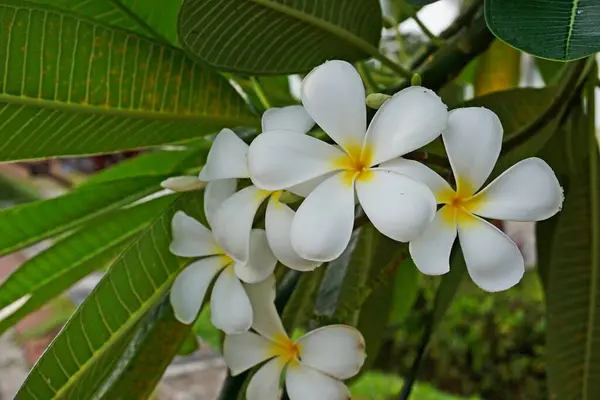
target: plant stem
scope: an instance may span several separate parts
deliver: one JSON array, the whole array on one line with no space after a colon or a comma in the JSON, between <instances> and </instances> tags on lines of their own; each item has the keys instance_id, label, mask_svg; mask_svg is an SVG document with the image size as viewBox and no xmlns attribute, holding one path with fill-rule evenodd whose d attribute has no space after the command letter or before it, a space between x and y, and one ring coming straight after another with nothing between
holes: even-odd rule
<instances>
[{"instance_id":1,"label":"plant stem","mask_svg":"<svg viewBox=\"0 0 600 400\"><path fill-rule=\"evenodd\" d=\"M357 62L356 66L359 73L363 79L367 88L367 94L372 93L377 93L379 89L378 85L373 78L373 77L364 62Z\"/></svg>"},{"instance_id":2,"label":"plant stem","mask_svg":"<svg viewBox=\"0 0 600 400\"><path fill-rule=\"evenodd\" d=\"M256 77L251 77L250 79L254 90L261 104L264 108L266 110L270 108L271 108L271 104L268 99L260 83Z\"/></svg>"}]
</instances>

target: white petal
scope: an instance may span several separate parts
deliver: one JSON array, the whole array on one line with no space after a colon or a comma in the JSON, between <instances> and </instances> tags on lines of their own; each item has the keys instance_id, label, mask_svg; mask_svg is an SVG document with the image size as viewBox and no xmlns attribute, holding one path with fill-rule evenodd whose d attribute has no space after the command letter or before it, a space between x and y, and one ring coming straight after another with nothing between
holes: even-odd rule
<instances>
[{"instance_id":1,"label":"white petal","mask_svg":"<svg viewBox=\"0 0 600 400\"><path fill-rule=\"evenodd\" d=\"M177 211L174 215L171 225L172 229L172 240L169 247L170 253L183 257L200 257L222 253L214 240L212 233L202 224L182 211Z\"/></svg>"},{"instance_id":2,"label":"white petal","mask_svg":"<svg viewBox=\"0 0 600 400\"><path fill-rule=\"evenodd\" d=\"M210 181L229 178L245 178L249 177L247 163L248 145L229 129L223 129L215 138L208 154L206 163L200 173L199 178L204 181Z\"/></svg>"},{"instance_id":3,"label":"white petal","mask_svg":"<svg viewBox=\"0 0 600 400\"><path fill-rule=\"evenodd\" d=\"M244 263L248 261L250 248L250 235L255 215L259 207L262 203L270 194L270 192L259 189L254 186L248 186L226 199L218 209L211 223L213 234L218 244L229 254L238 260Z\"/></svg>"},{"instance_id":4,"label":"white petal","mask_svg":"<svg viewBox=\"0 0 600 400\"><path fill-rule=\"evenodd\" d=\"M302 103L310 115L323 130L337 143L347 151L361 147L366 132L366 115L365 90L360 76L351 64L344 61L335 60L326 62L312 70L305 78L302 84Z\"/></svg>"},{"instance_id":5,"label":"white petal","mask_svg":"<svg viewBox=\"0 0 600 400\"><path fill-rule=\"evenodd\" d=\"M273 130L280 130L293 132L302 134L306 134L313 127L315 123L302 105L294 105L281 108L270 108L262 115L262 132L265 132Z\"/></svg>"},{"instance_id":6,"label":"white petal","mask_svg":"<svg viewBox=\"0 0 600 400\"><path fill-rule=\"evenodd\" d=\"M417 149L429 143L439 136L446 127L448 119L447 107L435 93L428 89L416 86L412 86L397 93L378 110L369 127L365 141L365 148L370 148L373 154L370 166L395 158Z\"/></svg>"},{"instance_id":7,"label":"white petal","mask_svg":"<svg viewBox=\"0 0 600 400\"><path fill-rule=\"evenodd\" d=\"M423 273L427 275L441 275L449 272L449 260L452 247L457 235L457 229L454 210L448 207L445 207L437 212L433 221L428 227L424 234L410 242L409 249L412 258L417 268Z\"/></svg>"},{"instance_id":8,"label":"white petal","mask_svg":"<svg viewBox=\"0 0 600 400\"><path fill-rule=\"evenodd\" d=\"M338 380L317 371L309 367L300 364L296 365L290 365L287 370L286 377L286 390L290 400L350 400L350 393L347 387L343 383Z\"/></svg>"},{"instance_id":9,"label":"white petal","mask_svg":"<svg viewBox=\"0 0 600 400\"><path fill-rule=\"evenodd\" d=\"M262 336L277 342L283 337L287 338L287 334L285 331L280 318L278 314L274 303L276 292L274 275L271 276L259 283L253 284L244 284L251 303L253 311L253 321L252 328Z\"/></svg>"},{"instance_id":10,"label":"white petal","mask_svg":"<svg viewBox=\"0 0 600 400\"><path fill-rule=\"evenodd\" d=\"M286 189L286 190L295 194L302 197L306 198L317 186L337 172L338 171L333 171L335 172L330 172L312 179L290 187Z\"/></svg>"},{"instance_id":11,"label":"white petal","mask_svg":"<svg viewBox=\"0 0 600 400\"><path fill-rule=\"evenodd\" d=\"M265 228L269 245L277 259L290 268L301 271L311 271L318 267L322 263L303 259L296 253L291 244L291 228L293 219L295 212L288 206L280 202L273 196L269 199L265 219Z\"/></svg>"},{"instance_id":12,"label":"white petal","mask_svg":"<svg viewBox=\"0 0 600 400\"><path fill-rule=\"evenodd\" d=\"M360 370L366 358L364 338L358 330L352 327L343 325L330 325L312 331L302 337L298 342L301 346L301 353L300 357L303 364L311 367L338 379L343 380L347 379L357 374Z\"/></svg>"},{"instance_id":13,"label":"white petal","mask_svg":"<svg viewBox=\"0 0 600 400\"><path fill-rule=\"evenodd\" d=\"M225 361L233 376L237 375L249 369L265 360L274 356L271 350L273 345L272 342L252 332L244 332L244 333L226 336L223 345L223 354Z\"/></svg>"},{"instance_id":14,"label":"white petal","mask_svg":"<svg viewBox=\"0 0 600 400\"><path fill-rule=\"evenodd\" d=\"M277 261L268 243L265 231L260 229L255 229L251 231L250 240L250 246L249 259L247 263L240 262L236 262L234 267L236 276L243 281L249 283L255 283L263 280L273 273L276 265Z\"/></svg>"},{"instance_id":15,"label":"white petal","mask_svg":"<svg viewBox=\"0 0 600 400\"><path fill-rule=\"evenodd\" d=\"M442 135L445 147L457 182L459 192L464 196L472 195L480 188L489 176L498 158L501 149L503 130L501 122L495 113L482 107L478 108L462 108L451 111L449 115L448 126Z\"/></svg>"},{"instance_id":16,"label":"white petal","mask_svg":"<svg viewBox=\"0 0 600 400\"><path fill-rule=\"evenodd\" d=\"M339 168L335 165L336 160L345 157L345 153L334 146L313 137L305 135L286 135L284 131L271 131L259 135L251 144L249 154L249 168L252 181L259 188L272 191L285 189L318 177Z\"/></svg>"},{"instance_id":17,"label":"white petal","mask_svg":"<svg viewBox=\"0 0 600 400\"><path fill-rule=\"evenodd\" d=\"M298 255L305 259L324 262L334 260L340 256L349 243L354 223L354 180L348 181L347 173L341 172L329 178L316 188L304 201L298 209L292 223L291 240L293 248Z\"/></svg>"},{"instance_id":18,"label":"white petal","mask_svg":"<svg viewBox=\"0 0 600 400\"><path fill-rule=\"evenodd\" d=\"M175 192L181 192L199 190L205 187L205 183L195 176L177 176L175 177L171 177L161 182L161 187L171 190Z\"/></svg>"},{"instance_id":19,"label":"white petal","mask_svg":"<svg viewBox=\"0 0 600 400\"><path fill-rule=\"evenodd\" d=\"M252 308L246 292L242 284L235 275L232 267L227 267L219 276L216 281L211 296L211 322L218 328L222 330L227 334L233 334L245 332L251 327L252 321Z\"/></svg>"},{"instance_id":20,"label":"white petal","mask_svg":"<svg viewBox=\"0 0 600 400\"><path fill-rule=\"evenodd\" d=\"M517 284L521 279L524 273L524 263L523 258L516 244L506 235L490 223L480 218L466 214L458 218L458 235L468 272L475 284L489 292L496 292L506 290Z\"/></svg>"},{"instance_id":21,"label":"white petal","mask_svg":"<svg viewBox=\"0 0 600 400\"><path fill-rule=\"evenodd\" d=\"M204 196L204 210L206 218L212 228L215 224L214 218L217 211L226 199L227 199L234 194L237 186L237 179L223 179L210 182L206 185Z\"/></svg>"},{"instance_id":22,"label":"white petal","mask_svg":"<svg viewBox=\"0 0 600 400\"><path fill-rule=\"evenodd\" d=\"M195 319L201 307L206 291L215 275L231 261L227 257L219 256L206 258L195 262L186 267L176 278L171 289L170 295L170 299L176 318L183 323L188 324L192 323Z\"/></svg>"},{"instance_id":23,"label":"white petal","mask_svg":"<svg viewBox=\"0 0 600 400\"><path fill-rule=\"evenodd\" d=\"M474 206L470 209L473 213L489 218L517 221L539 221L549 218L557 213L561 209L564 196L562 189L551 167L545 162L538 158L528 158L516 164L502 174L474 197L473 202Z\"/></svg>"},{"instance_id":24,"label":"white petal","mask_svg":"<svg viewBox=\"0 0 600 400\"><path fill-rule=\"evenodd\" d=\"M280 379L285 363L278 358L271 360L261 367L254 375L249 382L246 393L247 400L276 400L279 398L280 388Z\"/></svg>"},{"instance_id":25,"label":"white petal","mask_svg":"<svg viewBox=\"0 0 600 400\"><path fill-rule=\"evenodd\" d=\"M436 202L434 196L427 186L404 175L389 171L373 169L367 179L357 179L356 186L359 201L368 218L381 233L397 241L408 242L423 234L435 216L436 208Z\"/></svg>"},{"instance_id":26,"label":"white petal","mask_svg":"<svg viewBox=\"0 0 600 400\"><path fill-rule=\"evenodd\" d=\"M415 180L423 183L432 191L439 203L439 194L447 194L452 189L446 180L445 180L434 171L425 165L417 161L400 158L397 158L381 164L378 169L391 170L406 175Z\"/></svg>"}]
</instances>

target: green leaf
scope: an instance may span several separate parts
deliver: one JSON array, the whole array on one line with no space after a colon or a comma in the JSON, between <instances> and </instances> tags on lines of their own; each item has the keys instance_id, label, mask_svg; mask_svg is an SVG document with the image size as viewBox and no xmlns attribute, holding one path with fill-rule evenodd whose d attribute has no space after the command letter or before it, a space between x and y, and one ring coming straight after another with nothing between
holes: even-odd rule
<instances>
[{"instance_id":1,"label":"green leaf","mask_svg":"<svg viewBox=\"0 0 600 400\"><path fill-rule=\"evenodd\" d=\"M191 61L178 49L50 7L18 0L0 0L0 60L0 67L0 162L60 156L103 153L168 143L199 137L216 131L222 127L258 123L242 99L225 79Z\"/></svg>"},{"instance_id":2,"label":"green leaf","mask_svg":"<svg viewBox=\"0 0 600 400\"><path fill-rule=\"evenodd\" d=\"M419 282L420 274L411 258L407 258L399 267L395 275L393 285L393 291L394 295L392 301L392 308L390 316L390 324L396 324L401 323L407 316L411 310L419 293Z\"/></svg>"},{"instance_id":3,"label":"green leaf","mask_svg":"<svg viewBox=\"0 0 600 400\"><path fill-rule=\"evenodd\" d=\"M176 211L181 209L194 216L201 215L203 197L194 192L181 195L174 195L172 203L159 218L154 221L113 264L102 280L79 308L31 371L17 395L18 399L63 399L67 398L82 399L92 398L109 376L113 374L119 360L135 333L135 328L143 317L161 302L184 263L168 252L168 248L171 238L170 226L172 217Z\"/></svg>"},{"instance_id":4,"label":"green leaf","mask_svg":"<svg viewBox=\"0 0 600 400\"><path fill-rule=\"evenodd\" d=\"M52 199L36 201L0 211L0 255L6 254L35 243L91 220L108 211L129 203L158 189L163 178L150 177L146 178L126 179L78 188L62 196Z\"/></svg>"},{"instance_id":5,"label":"green leaf","mask_svg":"<svg viewBox=\"0 0 600 400\"><path fill-rule=\"evenodd\" d=\"M158 39L163 39L173 44L177 44L177 18L182 0L157 0L147 1L125 0L106 0L98 1L76 0L32 0L38 3L45 3L63 9L78 13L94 19L105 24L133 31L142 35Z\"/></svg>"},{"instance_id":6,"label":"green leaf","mask_svg":"<svg viewBox=\"0 0 600 400\"><path fill-rule=\"evenodd\" d=\"M141 178L145 177L158 176L163 177L185 173L187 169L198 168L204 164L211 144L207 142L200 147L179 151L158 151L145 154L126 160L113 167L100 171L84 181L80 187L123 179Z\"/></svg>"},{"instance_id":7,"label":"green leaf","mask_svg":"<svg viewBox=\"0 0 600 400\"><path fill-rule=\"evenodd\" d=\"M103 266L122 251L125 243L143 229L173 201L170 197L163 197L134 207L115 212L99 220L86 225L72 234L58 241L51 247L38 254L24 263L0 285L0 310L26 296L30 296L25 303L7 318L0 320L0 334L5 330L91 272Z\"/></svg>"},{"instance_id":8,"label":"green leaf","mask_svg":"<svg viewBox=\"0 0 600 400\"><path fill-rule=\"evenodd\" d=\"M476 67L476 73L474 85L475 91L475 96L481 96L490 93L507 90L517 87L520 77L521 53L515 49L496 39L484 54L480 57Z\"/></svg>"},{"instance_id":9,"label":"green leaf","mask_svg":"<svg viewBox=\"0 0 600 400\"><path fill-rule=\"evenodd\" d=\"M287 332L292 332L297 328L306 328L310 320L313 316L314 308L319 288L326 270L325 266L321 266L313 271L303 273L300 279L297 287L294 291L286 307L282 316L282 321Z\"/></svg>"},{"instance_id":10,"label":"green leaf","mask_svg":"<svg viewBox=\"0 0 600 400\"><path fill-rule=\"evenodd\" d=\"M126 352L123 359L119 360L119 368L116 373L112 374L102 389L102 395L99 399L114 400L145 399L150 397L154 389L162 377L171 360L176 356L183 343L191 336L195 340L195 335L190 335L193 326L180 323L173 314L173 310L167 297L138 329L138 333ZM197 345L197 341L192 342Z\"/></svg>"},{"instance_id":11,"label":"green leaf","mask_svg":"<svg viewBox=\"0 0 600 400\"><path fill-rule=\"evenodd\" d=\"M185 0L180 13L179 30L182 47L189 53L219 70L255 74L288 74L306 72L319 64L332 59L355 61L376 55L382 27L381 9L378 0L329 0L325 3L321 0L230 0L225 2L218 0Z\"/></svg>"},{"instance_id":12,"label":"green leaf","mask_svg":"<svg viewBox=\"0 0 600 400\"><path fill-rule=\"evenodd\" d=\"M547 86L548 85L555 84L560 76L560 72L562 71L566 64L562 62L554 61L549 60L540 58L535 58L535 62L539 72L543 79Z\"/></svg>"},{"instance_id":13,"label":"green leaf","mask_svg":"<svg viewBox=\"0 0 600 400\"><path fill-rule=\"evenodd\" d=\"M487 24L493 34L516 48L542 58L567 61L585 57L600 50L600 39L598 35L598 18L600 14L600 3L594 0L560 0L556 1L544 0L485 0L485 15Z\"/></svg>"}]
</instances>

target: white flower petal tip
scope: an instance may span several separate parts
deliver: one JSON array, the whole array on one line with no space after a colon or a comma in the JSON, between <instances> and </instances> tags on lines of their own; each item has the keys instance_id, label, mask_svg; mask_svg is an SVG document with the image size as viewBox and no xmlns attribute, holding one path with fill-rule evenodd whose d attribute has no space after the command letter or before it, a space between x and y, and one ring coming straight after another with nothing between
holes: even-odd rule
<instances>
[{"instance_id":1,"label":"white flower petal tip","mask_svg":"<svg viewBox=\"0 0 600 400\"><path fill-rule=\"evenodd\" d=\"M183 257L199 257L221 253L214 239L212 233L202 224L182 211L177 211L174 215L171 225L172 229L172 240L169 247L170 252L175 255Z\"/></svg>"},{"instance_id":2,"label":"white flower petal tip","mask_svg":"<svg viewBox=\"0 0 600 400\"><path fill-rule=\"evenodd\" d=\"M548 164L539 158L529 158L519 162L507 170L475 196L475 206L472 213L488 218L517 221L540 221L551 217L561 210L564 199L564 192L554 172Z\"/></svg>"},{"instance_id":3,"label":"white flower petal tip","mask_svg":"<svg viewBox=\"0 0 600 400\"><path fill-rule=\"evenodd\" d=\"M195 176L179 176L177 177L172 177L168 178L161 183L161 187L171 190L175 192L183 192L190 191L199 190L204 188L206 184Z\"/></svg>"},{"instance_id":4,"label":"white flower petal tip","mask_svg":"<svg viewBox=\"0 0 600 400\"><path fill-rule=\"evenodd\" d=\"M330 177L316 188L304 201L298 209L292 222L291 233L291 241L293 249L299 256L305 259L318 262L324 262L333 260L339 257L346 248L350 240L354 223L354 180L348 182L343 172Z\"/></svg>"},{"instance_id":5,"label":"white flower petal tip","mask_svg":"<svg viewBox=\"0 0 600 400\"><path fill-rule=\"evenodd\" d=\"M250 236L250 246L248 263L236 262L234 266L234 271L238 278L247 283L258 283L269 277L273 272L276 266L277 261L269 245L265 231L260 229L252 229Z\"/></svg>"},{"instance_id":6,"label":"white flower petal tip","mask_svg":"<svg viewBox=\"0 0 600 400\"><path fill-rule=\"evenodd\" d=\"M450 271L449 259L452 247L457 235L457 228L454 219L448 221L448 213L452 213L452 210L441 209L436 214L434 219L423 235L410 242L409 247L410 255L419 271L427 275L442 275Z\"/></svg>"},{"instance_id":7,"label":"white flower petal tip","mask_svg":"<svg viewBox=\"0 0 600 400\"><path fill-rule=\"evenodd\" d=\"M291 243L291 227L295 213L291 208L272 197L268 203L265 220L266 233L269 244L276 258L289 268L301 271L312 271L323 263L317 262L306 260L300 257L294 250Z\"/></svg>"},{"instance_id":8,"label":"white flower petal tip","mask_svg":"<svg viewBox=\"0 0 600 400\"><path fill-rule=\"evenodd\" d=\"M190 324L195 320L203 301L206 291L214 277L228 262L227 258L220 256L218 257L210 257L194 262L184 269L176 278L171 289L170 295L170 299L174 312L175 317L181 322L185 324Z\"/></svg>"},{"instance_id":9,"label":"white flower petal tip","mask_svg":"<svg viewBox=\"0 0 600 400\"><path fill-rule=\"evenodd\" d=\"M229 129L223 129L214 140L208 155L206 163L199 175L199 179L206 182L220 179L235 178L245 178L249 177L247 163L248 145Z\"/></svg>"},{"instance_id":10,"label":"white flower petal tip","mask_svg":"<svg viewBox=\"0 0 600 400\"><path fill-rule=\"evenodd\" d=\"M343 152L336 147L310 136L304 135L289 135L282 131L269 131L258 136L251 144L248 156L250 175L253 183L259 188L272 191L285 189L321 176L336 169L332 161L344 156Z\"/></svg>"},{"instance_id":11,"label":"white flower petal tip","mask_svg":"<svg viewBox=\"0 0 600 400\"><path fill-rule=\"evenodd\" d=\"M483 107L458 108L449 113L448 126L442 135L444 143L454 175L458 184L458 191L465 196L471 195L479 190L490 174L495 165L500 153L502 143L503 129L501 122L495 113Z\"/></svg>"},{"instance_id":12,"label":"white flower petal tip","mask_svg":"<svg viewBox=\"0 0 600 400\"><path fill-rule=\"evenodd\" d=\"M484 290L490 292L497 292L506 290L514 286L522 279L525 270L523 257L516 244L505 234L487 221L472 215L463 215L458 222L458 235L468 273L475 284Z\"/></svg>"},{"instance_id":13,"label":"white flower petal tip","mask_svg":"<svg viewBox=\"0 0 600 400\"><path fill-rule=\"evenodd\" d=\"M249 298L242 284L233 271L233 267L228 267L220 274L215 283L211 298L211 320L214 326L229 334L238 334L244 332L251 328L253 315Z\"/></svg>"},{"instance_id":14,"label":"white flower petal tip","mask_svg":"<svg viewBox=\"0 0 600 400\"><path fill-rule=\"evenodd\" d=\"M281 108L270 108L263 114L262 121L262 132L273 131L271 130L286 131L302 134L308 133L315 123L302 105L295 105Z\"/></svg>"},{"instance_id":15,"label":"white flower petal tip","mask_svg":"<svg viewBox=\"0 0 600 400\"><path fill-rule=\"evenodd\" d=\"M305 78L302 84L302 102L307 111L319 126L337 143L344 149L359 147L362 143L366 132L366 119L365 90L360 76L352 65L344 61L335 60L326 62L312 70Z\"/></svg>"},{"instance_id":16,"label":"white flower petal tip","mask_svg":"<svg viewBox=\"0 0 600 400\"><path fill-rule=\"evenodd\" d=\"M366 180L359 179L356 183L356 187L359 201L368 218L381 233L395 240L402 242L409 242L423 234L435 216L436 210L436 201L430 189L425 185L412 179L405 175L390 171L373 169Z\"/></svg>"},{"instance_id":17,"label":"white flower petal tip","mask_svg":"<svg viewBox=\"0 0 600 400\"><path fill-rule=\"evenodd\" d=\"M373 155L369 166L373 166L400 156L417 149L431 142L443 132L448 122L448 114L447 107L435 93L423 87L413 86L399 92L383 104L374 117L367 131L365 144L372 149Z\"/></svg>"},{"instance_id":18,"label":"white flower petal tip","mask_svg":"<svg viewBox=\"0 0 600 400\"><path fill-rule=\"evenodd\" d=\"M356 329L352 327L344 325L330 325L315 330L308 333L297 341L302 348L301 355L302 363L337 379L344 380L356 375L362 367L366 359L365 342L361 333Z\"/></svg>"}]
</instances>

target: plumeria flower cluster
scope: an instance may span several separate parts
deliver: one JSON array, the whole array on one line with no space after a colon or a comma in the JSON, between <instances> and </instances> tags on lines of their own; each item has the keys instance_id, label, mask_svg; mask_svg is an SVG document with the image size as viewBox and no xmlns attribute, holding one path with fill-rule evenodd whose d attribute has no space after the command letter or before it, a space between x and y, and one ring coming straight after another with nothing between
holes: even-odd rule
<instances>
[{"instance_id":1,"label":"plumeria flower cluster","mask_svg":"<svg viewBox=\"0 0 600 400\"><path fill-rule=\"evenodd\" d=\"M182 177L166 180L162 186L174 190L195 190L206 185L204 195L205 214L212 232L197 220L179 211L172 220L173 241L170 250L178 256L196 258L176 279L170 294L177 319L190 324L199 312L206 290L217 276L210 300L213 324L227 333L224 348L227 363L234 375L267 360L248 385L248 399L277 399L281 374L285 371L285 387L291 399L344 399L350 397L342 381L356 374L364 361L364 342L359 332L348 326L331 326L318 329L293 342L282 328L273 304L273 272L277 261L297 271L309 271L339 257L348 245L360 209L379 232L399 242L409 242L409 251L418 269L429 276L448 273L450 252L457 237L471 278L482 289L492 292L506 290L519 282L524 272L524 261L516 245L502 231L486 220L541 221L559 212L564 195L553 171L542 159L530 158L517 163L482 189L492 172L500 153L503 131L499 118L486 108L462 108L450 111L435 93L418 85L404 89L384 102L367 127L364 86L357 71L345 61L329 61L314 69L303 81L301 90L302 106L269 109L263 116L262 131L249 145L228 128L217 134L199 178ZM403 157L441 136L454 174L453 186L424 164ZM329 136L324 140L309 134L315 123ZM295 211L283 200L291 197L303 198Z\"/></svg>"}]
</instances>

